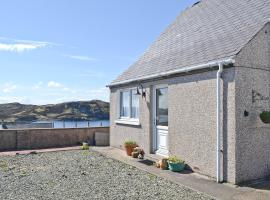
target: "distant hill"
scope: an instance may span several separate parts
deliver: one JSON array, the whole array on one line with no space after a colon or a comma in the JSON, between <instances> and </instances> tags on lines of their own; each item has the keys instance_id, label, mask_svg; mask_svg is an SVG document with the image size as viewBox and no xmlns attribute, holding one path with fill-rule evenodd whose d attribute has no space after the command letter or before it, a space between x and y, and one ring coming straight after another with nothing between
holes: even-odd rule
<instances>
[{"instance_id":1,"label":"distant hill","mask_svg":"<svg viewBox=\"0 0 270 200\"><path fill-rule=\"evenodd\" d=\"M93 100L91 101L83 101L62 103L58 104L42 105L41 106L37 105L28 105L17 103L0 104L0 120L3 120L7 122L27 122L41 120L90 120L109 119L109 103L98 100Z\"/></svg>"}]
</instances>

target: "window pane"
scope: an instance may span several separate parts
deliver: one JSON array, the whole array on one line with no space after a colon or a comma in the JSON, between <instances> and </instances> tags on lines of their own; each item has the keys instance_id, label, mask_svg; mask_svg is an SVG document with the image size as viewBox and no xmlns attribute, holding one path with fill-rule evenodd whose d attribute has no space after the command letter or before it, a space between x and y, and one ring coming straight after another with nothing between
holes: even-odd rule
<instances>
[{"instance_id":1,"label":"window pane","mask_svg":"<svg viewBox=\"0 0 270 200\"><path fill-rule=\"evenodd\" d=\"M137 91L136 90L132 90L131 103L132 107L131 114L131 118L137 118L135 119L139 118L139 95L136 95Z\"/></svg>"},{"instance_id":2,"label":"window pane","mask_svg":"<svg viewBox=\"0 0 270 200\"><path fill-rule=\"evenodd\" d=\"M161 88L156 90L156 109L157 121L157 125L164 126L168 126L168 88Z\"/></svg>"},{"instance_id":3,"label":"window pane","mask_svg":"<svg viewBox=\"0 0 270 200\"><path fill-rule=\"evenodd\" d=\"M120 116L123 117L129 117L130 113L130 95L129 91L124 91L126 92L121 92L121 107Z\"/></svg>"}]
</instances>

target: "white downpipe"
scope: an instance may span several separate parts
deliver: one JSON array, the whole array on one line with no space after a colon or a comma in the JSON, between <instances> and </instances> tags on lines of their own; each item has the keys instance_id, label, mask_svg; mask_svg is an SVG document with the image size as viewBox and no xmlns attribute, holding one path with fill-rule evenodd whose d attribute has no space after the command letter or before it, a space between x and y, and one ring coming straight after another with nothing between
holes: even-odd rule
<instances>
[{"instance_id":1,"label":"white downpipe","mask_svg":"<svg viewBox=\"0 0 270 200\"><path fill-rule=\"evenodd\" d=\"M217 109L216 124L217 122L216 137L217 141L216 142L216 172L217 182L219 183L224 180L221 179L221 141L221 75L223 71L223 63L219 63L219 69L217 73L217 78L216 82L217 86L216 85L217 92L216 96L217 100Z\"/></svg>"}]
</instances>

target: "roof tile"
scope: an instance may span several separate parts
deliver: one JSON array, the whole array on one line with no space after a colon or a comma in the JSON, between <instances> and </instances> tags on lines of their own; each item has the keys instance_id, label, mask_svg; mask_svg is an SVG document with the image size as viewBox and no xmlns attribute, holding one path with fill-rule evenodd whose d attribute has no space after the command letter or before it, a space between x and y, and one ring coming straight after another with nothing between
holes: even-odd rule
<instances>
[{"instance_id":1,"label":"roof tile","mask_svg":"<svg viewBox=\"0 0 270 200\"><path fill-rule=\"evenodd\" d=\"M149 75L204 63L236 55L259 30L269 21L270 15L270 0L202 0L199 4L187 9L180 14L176 19L147 50L139 60L132 65L111 84L143 77Z\"/></svg>"}]
</instances>

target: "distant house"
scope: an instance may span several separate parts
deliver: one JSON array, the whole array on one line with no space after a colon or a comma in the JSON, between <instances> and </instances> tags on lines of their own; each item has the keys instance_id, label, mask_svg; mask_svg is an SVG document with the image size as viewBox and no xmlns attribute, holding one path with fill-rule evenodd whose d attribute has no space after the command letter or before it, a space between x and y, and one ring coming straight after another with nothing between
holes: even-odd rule
<instances>
[{"instance_id":1,"label":"distant house","mask_svg":"<svg viewBox=\"0 0 270 200\"><path fill-rule=\"evenodd\" d=\"M111 93L110 102L111 133L110 140L112 146L122 148L125 140L132 139L138 142L148 154L157 154L163 156L176 155L184 159L193 170L211 177L216 177L218 182L225 181L237 184L242 182L260 178L270 175L270 125L262 123L259 116L262 111L270 109L270 0L202 0L180 14L177 18L160 36L141 58L109 85Z\"/></svg>"}]
</instances>

